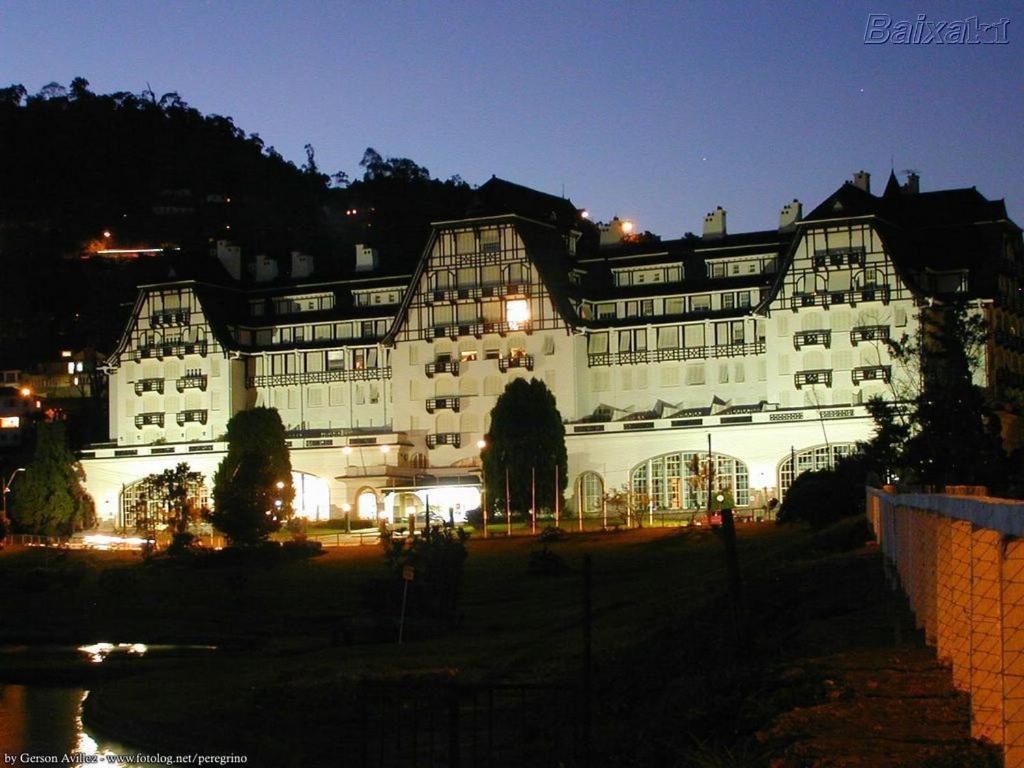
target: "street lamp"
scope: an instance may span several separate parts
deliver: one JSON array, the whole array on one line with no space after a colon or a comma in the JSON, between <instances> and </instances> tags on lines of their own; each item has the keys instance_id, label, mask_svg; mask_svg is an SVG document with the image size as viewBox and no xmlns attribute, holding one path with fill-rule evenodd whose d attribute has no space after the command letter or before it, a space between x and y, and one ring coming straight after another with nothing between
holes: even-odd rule
<instances>
[{"instance_id":1,"label":"street lamp","mask_svg":"<svg viewBox=\"0 0 1024 768\"><path fill-rule=\"evenodd\" d=\"M7 514L7 496L10 491L10 487L16 475L20 472L25 472L26 468L16 468L11 474L7 480L3 485L2 490L2 511L3 513L1 522L4 528L8 519Z\"/></svg>"}]
</instances>

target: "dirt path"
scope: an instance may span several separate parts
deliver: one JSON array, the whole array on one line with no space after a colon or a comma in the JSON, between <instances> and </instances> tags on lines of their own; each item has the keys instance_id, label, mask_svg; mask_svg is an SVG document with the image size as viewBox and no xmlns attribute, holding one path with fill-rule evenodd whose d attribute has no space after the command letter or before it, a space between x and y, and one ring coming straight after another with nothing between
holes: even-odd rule
<instances>
[{"instance_id":1,"label":"dirt path","mask_svg":"<svg viewBox=\"0 0 1024 768\"><path fill-rule=\"evenodd\" d=\"M998 750L970 739L970 714L968 697L954 689L950 669L938 663L934 650L925 646L901 595L884 589L878 601L847 613L810 621L803 630L811 648L845 647L834 654L807 657L795 662L782 673L795 678L812 675L823 684L824 697L819 702L787 711L756 735L763 744L777 745L768 764L773 768L985 768L1002 765Z\"/></svg>"}]
</instances>

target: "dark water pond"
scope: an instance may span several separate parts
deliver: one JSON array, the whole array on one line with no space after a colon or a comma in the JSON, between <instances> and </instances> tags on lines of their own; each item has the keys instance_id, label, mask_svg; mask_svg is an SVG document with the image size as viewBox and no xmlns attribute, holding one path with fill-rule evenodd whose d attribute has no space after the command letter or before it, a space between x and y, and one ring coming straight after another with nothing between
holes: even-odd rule
<instances>
[{"instance_id":1,"label":"dark water pond","mask_svg":"<svg viewBox=\"0 0 1024 768\"><path fill-rule=\"evenodd\" d=\"M139 751L95 732L82 723L82 705L90 693L86 688L72 685L7 684L0 682L0 752L3 756L3 766L34 764L84 765L115 763L114 756L138 755ZM214 646L194 645L148 645L137 643L96 643L80 646L0 646L0 681L5 670L34 669L44 672L58 670L70 680L77 679L76 674L104 665L116 665L120 670L144 669L146 660L202 654L217 650ZM152 765L152 761L138 762L116 760L116 764L125 766Z\"/></svg>"},{"instance_id":2,"label":"dark water pond","mask_svg":"<svg viewBox=\"0 0 1024 768\"><path fill-rule=\"evenodd\" d=\"M80 688L0 684L0 751L4 756L6 765L29 764L24 755L49 758L55 757L59 764L67 765L76 762L87 765L90 755L99 758L109 755L131 755L138 751L99 736L83 726L81 717L82 705L89 692ZM138 765L131 761L122 765Z\"/></svg>"}]
</instances>

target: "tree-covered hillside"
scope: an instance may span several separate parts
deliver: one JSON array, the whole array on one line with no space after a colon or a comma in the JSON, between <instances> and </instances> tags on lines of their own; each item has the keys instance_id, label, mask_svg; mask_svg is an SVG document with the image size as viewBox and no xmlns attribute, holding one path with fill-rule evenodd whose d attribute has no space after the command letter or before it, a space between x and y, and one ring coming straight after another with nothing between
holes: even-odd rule
<instances>
[{"instance_id":1,"label":"tree-covered hillside","mask_svg":"<svg viewBox=\"0 0 1024 768\"><path fill-rule=\"evenodd\" d=\"M137 283L202 272L210 259L210 244L219 239L232 240L249 253L279 254L298 249L316 255L319 266L343 274L358 241L379 247L385 268L407 269L416 263L432 220L461 214L469 203L471 188L457 179L441 182L407 158L385 158L368 149L362 161L362 179L349 184L346 173L321 173L312 147L306 146L307 163L297 168L253 133L247 134L228 117L201 114L176 93L94 94L85 79L77 78L66 88L54 83L31 95L19 84L0 89L0 364L26 365L58 346L112 345ZM177 247L176 255L136 259L95 258L99 249L144 247Z\"/></svg>"}]
</instances>

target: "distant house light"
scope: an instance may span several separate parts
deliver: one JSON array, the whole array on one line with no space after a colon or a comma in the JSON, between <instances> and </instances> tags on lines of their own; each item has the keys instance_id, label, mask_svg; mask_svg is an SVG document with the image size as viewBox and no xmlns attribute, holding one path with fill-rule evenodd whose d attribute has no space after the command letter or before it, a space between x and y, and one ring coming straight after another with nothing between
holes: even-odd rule
<instances>
[{"instance_id":1,"label":"distant house light","mask_svg":"<svg viewBox=\"0 0 1024 768\"><path fill-rule=\"evenodd\" d=\"M622 232L627 235L633 232L635 226L633 222L629 220L623 220L621 226Z\"/></svg>"},{"instance_id":2,"label":"distant house light","mask_svg":"<svg viewBox=\"0 0 1024 768\"><path fill-rule=\"evenodd\" d=\"M72 356L72 352L69 350L62 350L61 353L61 357L64 358L69 358Z\"/></svg>"},{"instance_id":3,"label":"distant house light","mask_svg":"<svg viewBox=\"0 0 1024 768\"><path fill-rule=\"evenodd\" d=\"M161 253L167 250L179 251L180 247L174 247L170 248L133 248L111 249L104 249L96 251L97 254L127 254L150 253Z\"/></svg>"},{"instance_id":4,"label":"distant house light","mask_svg":"<svg viewBox=\"0 0 1024 768\"><path fill-rule=\"evenodd\" d=\"M16 429L20 427L20 417L16 416L11 416L9 417L0 417L0 429Z\"/></svg>"},{"instance_id":5,"label":"distant house light","mask_svg":"<svg viewBox=\"0 0 1024 768\"><path fill-rule=\"evenodd\" d=\"M75 371L75 362L71 361L70 360L67 364L67 373L72 375Z\"/></svg>"}]
</instances>

